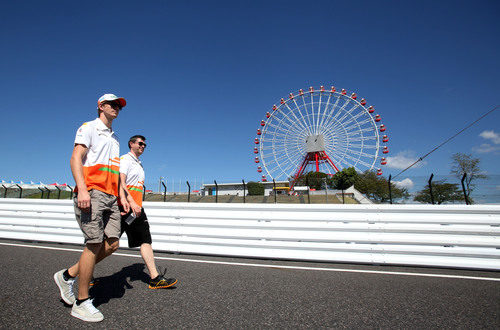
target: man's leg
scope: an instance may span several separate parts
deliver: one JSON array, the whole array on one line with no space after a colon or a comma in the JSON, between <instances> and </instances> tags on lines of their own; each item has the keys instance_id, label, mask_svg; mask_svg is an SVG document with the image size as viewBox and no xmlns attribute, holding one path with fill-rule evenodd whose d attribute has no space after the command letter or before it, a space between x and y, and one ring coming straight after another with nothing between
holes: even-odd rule
<instances>
[{"instance_id":1,"label":"man's leg","mask_svg":"<svg viewBox=\"0 0 500 330\"><path fill-rule=\"evenodd\" d=\"M61 296L65 303L71 305L75 306L75 300L80 303L84 300L88 300L89 296L89 285L93 272L97 256L105 244L101 243L87 243L81 255L79 262L71 268L73 268L80 272L79 285L78 300L76 300L73 290L74 278L69 277L68 270L62 270L54 274L54 279L59 288ZM88 316L82 315L81 311L77 312L75 316L72 309L72 315L85 320L89 320ZM90 318L95 320L95 316ZM85 310L82 314L86 314ZM97 316L98 320L101 317Z\"/></svg>"},{"instance_id":2,"label":"man's leg","mask_svg":"<svg viewBox=\"0 0 500 330\"><path fill-rule=\"evenodd\" d=\"M86 254L90 251L86 251L89 243L93 243L95 246L91 249L100 249L102 245L102 233L100 233L100 220L99 201L95 195L94 190L89 191L91 201L90 210L83 212L78 206L77 196L74 197L74 206L75 216L85 238L86 245L80 259ZM76 299L73 290L75 279L79 272L79 261L76 264L65 270L65 269L59 271L54 274L54 279L60 291L61 297L64 302L70 305L73 305Z\"/></svg>"},{"instance_id":3,"label":"man's leg","mask_svg":"<svg viewBox=\"0 0 500 330\"><path fill-rule=\"evenodd\" d=\"M118 238L107 238L101 246L96 256L95 264L99 263L101 261L105 258L113 253L117 250L119 246L119 242ZM73 278L79 275L79 262L78 262L72 266L68 269L69 276Z\"/></svg>"},{"instance_id":4,"label":"man's leg","mask_svg":"<svg viewBox=\"0 0 500 330\"><path fill-rule=\"evenodd\" d=\"M150 277L149 286L150 289L159 289L171 287L175 285L178 281L174 278L165 278L163 274L159 274L156 268L154 258L152 247L150 243L143 243L140 247L141 255L150 273Z\"/></svg>"},{"instance_id":5,"label":"man's leg","mask_svg":"<svg viewBox=\"0 0 500 330\"><path fill-rule=\"evenodd\" d=\"M98 253L99 253L103 244L101 243L87 243L87 244L83 251L78 264L79 272L79 278L78 299L81 300L89 298L89 284L92 277Z\"/></svg>"},{"instance_id":6,"label":"man's leg","mask_svg":"<svg viewBox=\"0 0 500 330\"><path fill-rule=\"evenodd\" d=\"M163 274L159 274L156 268L153 251L151 246L152 240L146 215L143 209L141 215L141 216L134 220L131 225L127 225L123 227L127 235L129 242L129 247L140 247L141 255L148 269L150 275L149 288L154 289L168 288L176 284L177 280L174 278L165 278Z\"/></svg>"},{"instance_id":7,"label":"man's leg","mask_svg":"<svg viewBox=\"0 0 500 330\"><path fill-rule=\"evenodd\" d=\"M92 299L89 298L89 284L92 277L97 256L101 248L104 243L87 243L83 251L79 261L79 279L78 298L73 305L71 315L82 320L90 322L97 322L101 321L105 318L100 311L93 305Z\"/></svg>"},{"instance_id":8,"label":"man's leg","mask_svg":"<svg viewBox=\"0 0 500 330\"><path fill-rule=\"evenodd\" d=\"M126 224L125 219L127 218L128 214L122 217L121 229L122 233L126 231L130 249L131 248L140 247L140 252L143 259L148 269L151 279L155 279L159 274L156 267L155 263L154 256L151 244L152 240L151 235L149 228L149 224L143 208L141 211L141 215L134 220L131 224Z\"/></svg>"},{"instance_id":9,"label":"man's leg","mask_svg":"<svg viewBox=\"0 0 500 330\"><path fill-rule=\"evenodd\" d=\"M155 263L154 256L151 244L145 243L143 243L140 247L140 249L141 255L148 269L150 276L151 280L152 279L156 278L159 274L156 267Z\"/></svg>"},{"instance_id":10,"label":"man's leg","mask_svg":"<svg viewBox=\"0 0 500 330\"><path fill-rule=\"evenodd\" d=\"M95 257L95 261L94 265L98 263L108 256L115 252L119 248L120 226L121 216L116 197L99 191L95 191L95 195L99 198L100 206L99 212L102 213L104 225L104 236L106 237ZM73 277L78 276L81 267L78 263L69 268L68 271L69 275Z\"/></svg>"}]
</instances>

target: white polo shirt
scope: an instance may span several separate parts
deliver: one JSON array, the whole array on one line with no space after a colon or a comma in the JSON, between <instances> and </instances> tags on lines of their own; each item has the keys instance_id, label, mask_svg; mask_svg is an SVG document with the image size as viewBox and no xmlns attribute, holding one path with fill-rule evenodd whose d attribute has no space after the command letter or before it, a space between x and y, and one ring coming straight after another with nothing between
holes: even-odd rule
<instances>
[{"instance_id":1,"label":"white polo shirt","mask_svg":"<svg viewBox=\"0 0 500 330\"><path fill-rule=\"evenodd\" d=\"M118 186L120 165L119 150L119 143L118 138L114 132L110 129L98 118L92 121L84 123L77 131L74 143L84 145L89 149L83 160L83 169L85 182L88 190L95 189L99 190L111 195L118 196Z\"/></svg>"},{"instance_id":2,"label":"white polo shirt","mask_svg":"<svg viewBox=\"0 0 500 330\"><path fill-rule=\"evenodd\" d=\"M120 173L126 174L126 179L125 183L130 194L138 205L142 207L142 203L144 191L145 173L141 161L131 152L130 152L120 157Z\"/></svg>"}]
</instances>

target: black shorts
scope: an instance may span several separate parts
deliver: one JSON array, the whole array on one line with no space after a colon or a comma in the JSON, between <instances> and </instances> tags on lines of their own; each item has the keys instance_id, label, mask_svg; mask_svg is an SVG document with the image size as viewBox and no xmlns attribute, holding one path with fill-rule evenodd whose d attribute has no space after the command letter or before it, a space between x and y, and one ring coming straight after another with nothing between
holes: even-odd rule
<instances>
[{"instance_id":1,"label":"black shorts","mask_svg":"<svg viewBox=\"0 0 500 330\"><path fill-rule=\"evenodd\" d=\"M130 215L131 211L127 214L121 217L121 233L120 238L124 231L127 235L129 248L139 247L144 243L152 244L152 242L149 225L144 209L141 209L141 215L138 217L129 225L124 220Z\"/></svg>"}]
</instances>

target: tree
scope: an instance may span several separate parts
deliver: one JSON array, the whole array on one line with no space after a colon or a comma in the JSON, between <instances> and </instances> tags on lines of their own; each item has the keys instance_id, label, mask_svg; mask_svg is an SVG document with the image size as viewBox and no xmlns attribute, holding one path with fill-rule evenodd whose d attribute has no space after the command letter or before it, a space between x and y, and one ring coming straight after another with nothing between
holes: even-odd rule
<instances>
[{"instance_id":1,"label":"tree","mask_svg":"<svg viewBox=\"0 0 500 330\"><path fill-rule=\"evenodd\" d=\"M447 202L461 201L463 197L457 184L453 184L445 182L445 180L440 180L432 183L432 190L433 194L434 202L440 205L441 204ZM418 192L414 199L416 201L423 203L432 203L431 198L429 186L428 184L424 189Z\"/></svg>"},{"instance_id":2,"label":"tree","mask_svg":"<svg viewBox=\"0 0 500 330\"><path fill-rule=\"evenodd\" d=\"M265 189L263 184L259 182L254 182L252 181L247 183L248 195L251 196L255 196L264 195L264 193Z\"/></svg>"},{"instance_id":3,"label":"tree","mask_svg":"<svg viewBox=\"0 0 500 330\"><path fill-rule=\"evenodd\" d=\"M297 180L295 184L297 186L308 186L312 189L320 190L324 187L325 179L326 178L327 183L330 187L331 183L331 179L328 174L321 172L312 172L312 171L300 176Z\"/></svg>"},{"instance_id":4,"label":"tree","mask_svg":"<svg viewBox=\"0 0 500 330\"><path fill-rule=\"evenodd\" d=\"M334 189L343 190L344 190L352 186L358 179L358 174L353 166L348 168L345 168L341 171L337 172L332 178L332 185Z\"/></svg>"},{"instance_id":5,"label":"tree","mask_svg":"<svg viewBox=\"0 0 500 330\"><path fill-rule=\"evenodd\" d=\"M359 191L364 194L369 198L377 202L382 203L389 201L389 197L388 180L384 177L376 175L376 172L367 170L364 173L358 174L358 179L353 186ZM404 200L409 198L409 194L407 188L402 188L398 187L391 181L391 191L393 200L403 199Z\"/></svg>"},{"instance_id":6,"label":"tree","mask_svg":"<svg viewBox=\"0 0 500 330\"><path fill-rule=\"evenodd\" d=\"M358 178L357 172L356 171L354 167L349 167L351 168L345 168L341 171L336 173L332 178L332 184L335 189L342 190L342 201L344 204L344 190L352 186Z\"/></svg>"},{"instance_id":7,"label":"tree","mask_svg":"<svg viewBox=\"0 0 500 330\"><path fill-rule=\"evenodd\" d=\"M476 186L474 182L478 179L484 179L488 177L481 173L479 166L480 160L479 158L473 158L471 154L457 153L452 155L453 164L452 162L451 174L455 175L460 181L465 173L467 174L465 181L464 180L467 199L472 203L472 199L470 196L475 187Z\"/></svg>"}]
</instances>

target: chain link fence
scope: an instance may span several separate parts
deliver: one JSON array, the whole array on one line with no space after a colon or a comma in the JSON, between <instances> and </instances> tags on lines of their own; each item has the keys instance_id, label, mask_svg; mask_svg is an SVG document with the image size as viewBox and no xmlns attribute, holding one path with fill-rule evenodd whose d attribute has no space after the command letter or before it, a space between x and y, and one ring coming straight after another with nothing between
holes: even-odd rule
<instances>
[{"instance_id":1,"label":"chain link fence","mask_svg":"<svg viewBox=\"0 0 500 330\"><path fill-rule=\"evenodd\" d=\"M146 182L144 201L165 202L222 203L272 203L295 204L366 204L371 203L416 204L420 203L437 204L466 204L463 186L459 178L449 175L432 174L428 176L409 176L399 180L390 181L390 178L382 178L378 181L364 184L356 183L353 188L342 190L336 189L330 181L324 178L318 179L311 178L295 186L291 191L289 181L254 182L243 180L214 180L210 182L198 179L192 180L172 179L168 182L163 178L156 182ZM0 198L72 199L74 186L66 184L28 184L21 182L3 182L0 186ZM482 204L500 204L500 175L488 175L486 179L479 179L472 182L472 191L468 197L467 203ZM257 191L248 188L253 185L261 187ZM443 192L443 184L449 184L447 190Z\"/></svg>"}]
</instances>

